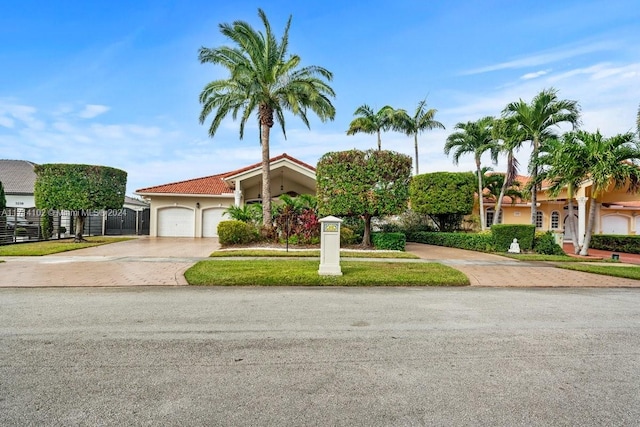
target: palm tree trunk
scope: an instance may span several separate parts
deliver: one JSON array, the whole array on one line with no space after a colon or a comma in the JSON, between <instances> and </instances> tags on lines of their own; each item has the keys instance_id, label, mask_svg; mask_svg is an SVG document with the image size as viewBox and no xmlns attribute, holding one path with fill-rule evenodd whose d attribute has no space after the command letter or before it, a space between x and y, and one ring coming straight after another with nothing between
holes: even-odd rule
<instances>
[{"instance_id":1,"label":"palm tree trunk","mask_svg":"<svg viewBox=\"0 0 640 427\"><path fill-rule=\"evenodd\" d=\"M418 175L419 173L419 169L418 150L418 141L417 132L414 136L415 159L415 175Z\"/></svg>"},{"instance_id":2,"label":"palm tree trunk","mask_svg":"<svg viewBox=\"0 0 640 427\"><path fill-rule=\"evenodd\" d=\"M81 243L86 241L83 236L84 224L85 224L86 212L83 210L78 211L76 218L75 227L74 243Z\"/></svg>"},{"instance_id":3,"label":"palm tree trunk","mask_svg":"<svg viewBox=\"0 0 640 427\"><path fill-rule=\"evenodd\" d=\"M495 206L494 211L494 215L492 223L492 225L494 225L498 224L499 220L500 212L502 207L502 203L506 190L506 178L501 189L500 194Z\"/></svg>"},{"instance_id":4,"label":"palm tree trunk","mask_svg":"<svg viewBox=\"0 0 640 427\"><path fill-rule=\"evenodd\" d=\"M588 251L592 235L592 231L593 225L595 221L597 200L595 198L591 198L590 202L589 215L585 235L585 237L582 248L580 252L580 255L584 256L588 255Z\"/></svg>"},{"instance_id":5,"label":"palm tree trunk","mask_svg":"<svg viewBox=\"0 0 640 427\"><path fill-rule=\"evenodd\" d=\"M378 149L380 152L381 148L381 138L380 131L378 128L377 133L377 139Z\"/></svg>"},{"instance_id":6,"label":"palm tree trunk","mask_svg":"<svg viewBox=\"0 0 640 427\"><path fill-rule=\"evenodd\" d=\"M263 226L268 229L272 229L271 206L270 174L270 162L269 145L270 127L266 124L262 124L261 127L262 169L262 195L263 217Z\"/></svg>"},{"instance_id":7,"label":"palm tree trunk","mask_svg":"<svg viewBox=\"0 0 640 427\"><path fill-rule=\"evenodd\" d=\"M538 156L539 142L534 138L534 144L532 156L532 160L534 164L531 178L533 184L531 188L531 224L536 225L537 209L537 195L538 187L537 183L538 177Z\"/></svg>"},{"instance_id":8,"label":"palm tree trunk","mask_svg":"<svg viewBox=\"0 0 640 427\"><path fill-rule=\"evenodd\" d=\"M476 161L477 170L478 188L478 195L480 214L480 218L481 230L484 231L486 227L485 218L483 196L482 174L480 162Z\"/></svg>"},{"instance_id":9,"label":"palm tree trunk","mask_svg":"<svg viewBox=\"0 0 640 427\"><path fill-rule=\"evenodd\" d=\"M568 225L570 232L572 236L572 241L574 249L574 254L579 254L581 247L580 249L578 238L578 231L576 226L574 209L573 200L573 186L569 184L568 205Z\"/></svg>"}]
</instances>

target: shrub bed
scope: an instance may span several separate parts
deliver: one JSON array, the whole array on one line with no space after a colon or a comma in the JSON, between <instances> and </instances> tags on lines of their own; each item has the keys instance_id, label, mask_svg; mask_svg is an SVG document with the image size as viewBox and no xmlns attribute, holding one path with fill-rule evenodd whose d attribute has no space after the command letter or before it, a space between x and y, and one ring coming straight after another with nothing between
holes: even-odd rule
<instances>
[{"instance_id":1,"label":"shrub bed","mask_svg":"<svg viewBox=\"0 0 640 427\"><path fill-rule=\"evenodd\" d=\"M631 235L593 235L590 244L590 248L611 251L616 251L635 254L640 254L640 236Z\"/></svg>"},{"instance_id":2,"label":"shrub bed","mask_svg":"<svg viewBox=\"0 0 640 427\"><path fill-rule=\"evenodd\" d=\"M416 232L407 234L407 241L442 246L485 252L495 252L494 240L492 234L487 232L483 233L466 233L444 232Z\"/></svg>"},{"instance_id":3,"label":"shrub bed","mask_svg":"<svg viewBox=\"0 0 640 427\"><path fill-rule=\"evenodd\" d=\"M258 234L253 226L244 222L236 220L232 220L228 221L223 221L218 224L217 230L219 238L219 243L223 246L237 244L246 244L257 240Z\"/></svg>"}]
</instances>

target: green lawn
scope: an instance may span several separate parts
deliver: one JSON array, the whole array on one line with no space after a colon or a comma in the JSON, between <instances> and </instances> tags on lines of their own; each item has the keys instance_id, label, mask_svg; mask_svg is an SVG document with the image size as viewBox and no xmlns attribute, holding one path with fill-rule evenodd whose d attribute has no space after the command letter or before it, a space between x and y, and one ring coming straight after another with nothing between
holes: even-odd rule
<instances>
[{"instance_id":1,"label":"green lawn","mask_svg":"<svg viewBox=\"0 0 640 427\"><path fill-rule=\"evenodd\" d=\"M319 261L282 259L284 260L212 260L200 261L185 272L185 278L192 285L237 286L430 286L462 286L469 285L469 280L464 274L450 267L435 263L359 262L355 261L341 262L342 276L322 276L318 275Z\"/></svg>"},{"instance_id":2,"label":"green lawn","mask_svg":"<svg viewBox=\"0 0 640 427\"><path fill-rule=\"evenodd\" d=\"M80 243L73 243L73 239L53 240L28 243L11 244L0 246L0 256L40 256L69 251L123 241L131 240L131 237L115 237L95 236L93 237L87 237L88 242Z\"/></svg>"},{"instance_id":3,"label":"green lawn","mask_svg":"<svg viewBox=\"0 0 640 427\"><path fill-rule=\"evenodd\" d=\"M315 249L286 251L279 249L275 250L269 249L232 249L230 250L222 250L214 252L209 256L214 257L311 257L320 258L320 250ZM341 257L356 258L390 258L417 259L420 257L410 253L398 251L351 251L341 250Z\"/></svg>"},{"instance_id":4,"label":"green lawn","mask_svg":"<svg viewBox=\"0 0 640 427\"><path fill-rule=\"evenodd\" d=\"M556 267L572 270L617 277L640 280L640 267L636 266L619 266L613 265L609 266L585 264L581 263L563 264L559 263Z\"/></svg>"}]
</instances>

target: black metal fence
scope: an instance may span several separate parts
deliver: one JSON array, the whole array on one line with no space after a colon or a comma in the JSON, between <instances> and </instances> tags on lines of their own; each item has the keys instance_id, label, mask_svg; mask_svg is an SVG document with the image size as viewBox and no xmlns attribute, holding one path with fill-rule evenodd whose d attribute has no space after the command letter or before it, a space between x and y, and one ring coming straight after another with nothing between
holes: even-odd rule
<instances>
[{"instance_id":1,"label":"black metal fence","mask_svg":"<svg viewBox=\"0 0 640 427\"><path fill-rule=\"evenodd\" d=\"M0 245L24 242L31 242L52 239L68 238L74 235L76 217L69 212L62 211L53 213L48 216L51 226L47 232L43 214L35 209L7 208L0 211ZM127 208L120 209L93 211L88 213L84 221L83 235L88 236L111 235L148 235L150 230L149 224L150 218L150 209L146 208L140 211Z\"/></svg>"}]
</instances>

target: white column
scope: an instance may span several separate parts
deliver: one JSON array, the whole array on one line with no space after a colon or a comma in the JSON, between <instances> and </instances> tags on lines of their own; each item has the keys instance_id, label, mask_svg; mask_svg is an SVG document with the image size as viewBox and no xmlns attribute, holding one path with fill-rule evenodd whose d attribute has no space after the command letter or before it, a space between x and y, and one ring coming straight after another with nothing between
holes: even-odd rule
<instances>
[{"instance_id":1,"label":"white column","mask_svg":"<svg viewBox=\"0 0 640 427\"><path fill-rule=\"evenodd\" d=\"M238 207L242 204L241 203L242 191L238 189L234 191L234 198L235 206Z\"/></svg>"},{"instance_id":2,"label":"white column","mask_svg":"<svg viewBox=\"0 0 640 427\"><path fill-rule=\"evenodd\" d=\"M579 245L583 245L586 231L586 214L587 216L586 207L586 203L589 197L577 197L578 205L578 241Z\"/></svg>"}]
</instances>

